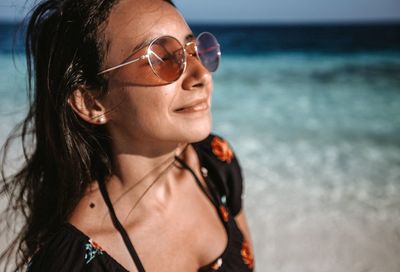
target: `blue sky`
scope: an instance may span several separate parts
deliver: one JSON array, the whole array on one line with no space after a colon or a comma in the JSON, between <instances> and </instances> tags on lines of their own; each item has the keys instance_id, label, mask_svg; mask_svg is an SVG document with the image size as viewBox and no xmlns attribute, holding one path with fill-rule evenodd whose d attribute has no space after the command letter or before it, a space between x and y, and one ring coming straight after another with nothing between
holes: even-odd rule
<instances>
[{"instance_id":1,"label":"blue sky","mask_svg":"<svg viewBox=\"0 0 400 272\"><path fill-rule=\"evenodd\" d=\"M400 0L175 0L175 2L189 22L235 22L239 23L248 22L286 23L307 22L349 22L356 21L400 21ZM0 19L13 20L21 18L24 13L23 6L26 0L1 0L0 5Z\"/></svg>"}]
</instances>

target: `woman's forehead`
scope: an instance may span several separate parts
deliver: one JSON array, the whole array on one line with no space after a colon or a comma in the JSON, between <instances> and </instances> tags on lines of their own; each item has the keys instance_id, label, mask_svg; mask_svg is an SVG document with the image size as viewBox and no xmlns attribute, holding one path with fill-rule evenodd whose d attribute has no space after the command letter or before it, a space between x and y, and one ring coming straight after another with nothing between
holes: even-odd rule
<instances>
[{"instance_id":1,"label":"woman's forehead","mask_svg":"<svg viewBox=\"0 0 400 272\"><path fill-rule=\"evenodd\" d=\"M123 54L141 47L156 37L164 35L169 35L174 36L184 43L185 37L192 32L179 12L170 4L162 0L122 0L113 8L110 14L105 31L105 35L108 41L108 53L112 54L118 52Z\"/></svg>"}]
</instances>

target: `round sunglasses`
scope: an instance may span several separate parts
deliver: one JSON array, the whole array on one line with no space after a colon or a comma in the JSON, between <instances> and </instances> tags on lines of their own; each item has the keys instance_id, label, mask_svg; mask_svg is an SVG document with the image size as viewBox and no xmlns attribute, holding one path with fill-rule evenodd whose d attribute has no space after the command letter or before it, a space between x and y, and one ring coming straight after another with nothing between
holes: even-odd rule
<instances>
[{"instance_id":1,"label":"round sunglasses","mask_svg":"<svg viewBox=\"0 0 400 272\"><path fill-rule=\"evenodd\" d=\"M120 64L104 70L97 74L100 75L117 69L146 58L154 74L166 82L171 83L179 79L185 70L187 65L187 54L189 54L197 57L205 68L210 72L214 72L217 70L220 60L221 53L219 44L214 35L208 32L201 32L195 40L187 43L183 46L175 37L169 36L163 36L153 39L150 43L147 48L146 54L134 59L125 61Z\"/></svg>"}]
</instances>

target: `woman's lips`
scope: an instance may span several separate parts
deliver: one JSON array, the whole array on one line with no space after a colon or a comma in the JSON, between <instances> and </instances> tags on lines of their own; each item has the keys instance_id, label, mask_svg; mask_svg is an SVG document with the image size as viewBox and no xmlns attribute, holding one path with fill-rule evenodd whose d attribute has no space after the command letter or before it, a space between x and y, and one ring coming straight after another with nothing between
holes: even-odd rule
<instances>
[{"instance_id":1,"label":"woman's lips","mask_svg":"<svg viewBox=\"0 0 400 272\"><path fill-rule=\"evenodd\" d=\"M209 106L207 100L204 100L197 102L189 106L187 106L180 108L176 110L175 111L175 112L180 113L185 113L198 112L208 110Z\"/></svg>"}]
</instances>

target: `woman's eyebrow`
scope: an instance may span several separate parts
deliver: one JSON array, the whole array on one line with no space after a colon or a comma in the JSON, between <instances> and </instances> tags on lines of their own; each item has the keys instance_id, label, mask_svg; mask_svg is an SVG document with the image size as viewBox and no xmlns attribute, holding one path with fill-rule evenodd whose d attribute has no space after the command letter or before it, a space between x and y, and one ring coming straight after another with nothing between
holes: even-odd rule
<instances>
[{"instance_id":1,"label":"woman's eyebrow","mask_svg":"<svg viewBox=\"0 0 400 272\"><path fill-rule=\"evenodd\" d=\"M196 36L192 33L191 33L187 35L186 35L185 39L185 43L192 41L195 37Z\"/></svg>"},{"instance_id":2,"label":"woman's eyebrow","mask_svg":"<svg viewBox=\"0 0 400 272\"><path fill-rule=\"evenodd\" d=\"M144 40L132 48L130 56L131 55L135 53L139 50L146 46L147 45L148 45L155 39L153 38L148 38Z\"/></svg>"}]
</instances>

